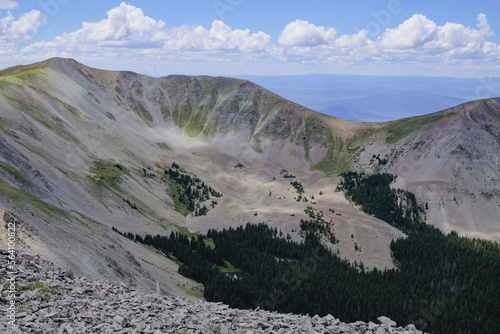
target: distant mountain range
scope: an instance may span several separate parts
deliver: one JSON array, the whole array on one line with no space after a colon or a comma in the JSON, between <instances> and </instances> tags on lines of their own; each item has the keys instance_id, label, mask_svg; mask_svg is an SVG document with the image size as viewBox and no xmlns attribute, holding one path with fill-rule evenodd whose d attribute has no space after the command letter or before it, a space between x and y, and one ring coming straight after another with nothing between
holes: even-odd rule
<instances>
[{"instance_id":1,"label":"distant mountain range","mask_svg":"<svg viewBox=\"0 0 500 334\"><path fill-rule=\"evenodd\" d=\"M210 229L264 222L287 233L295 240L301 240L300 219L307 219L310 206L334 224L339 244L331 245L342 257L363 262L366 267L394 268L389 247L391 239L404 236L402 232L382 221L362 212L336 190L340 173L351 170L370 172L389 172L398 176L393 186L414 192L419 205L426 208L427 222L445 231L455 230L460 234L500 241L500 97L464 103L439 112L389 122L361 123L328 116L290 101L319 98L315 104L361 118L372 117L374 112L388 119L396 109L406 116L418 110L459 102L459 89L466 97L473 89L471 80L446 92L447 78L437 80L426 87L425 79L417 78L413 86L403 86L411 79L401 78L398 94L387 91L396 84L383 78L362 77L358 84L353 76L342 84L328 76L303 81L304 88L311 81L317 83L306 90L292 83L275 90L289 91L288 100L248 80L218 77L173 76L154 78L131 72L106 71L87 67L71 59L54 58L35 64L0 70L0 209L14 213L20 218L18 247L32 250L83 275L125 281L154 291L158 280L163 289L173 294L201 297L200 286L178 274L178 265L158 252L135 243L114 232L113 227L133 233L167 235L174 230L189 236ZM7 238L6 229L1 229L0 239L4 245ZM365 90L366 98L352 91L356 87Z\"/></svg>"},{"instance_id":2,"label":"distant mountain range","mask_svg":"<svg viewBox=\"0 0 500 334\"><path fill-rule=\"evenodd\" d=\"M369 122L386 121L427 114L446 109L468 101L500 96L500 78L493 77L476 79L441 77L402 77L378 76L313 74L311 75L265 76L238 76L256 83L292 101L328 115L348 120Z\"/></svg>"}]
</instances>

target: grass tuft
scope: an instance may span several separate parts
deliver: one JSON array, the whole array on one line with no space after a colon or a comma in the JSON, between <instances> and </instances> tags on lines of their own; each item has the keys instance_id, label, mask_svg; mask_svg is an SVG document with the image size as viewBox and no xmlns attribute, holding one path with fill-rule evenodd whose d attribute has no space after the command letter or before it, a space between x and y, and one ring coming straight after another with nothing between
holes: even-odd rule
<instances>
[{"instance_id":1,"label":"grass tuft","mask_svg":"<svg viewBox=\"0 0 500 334\"><path fill-rule=\"evenodd\" d=\"M51 217L62 217L69 218L69 214L66 212L48 203L43 201L37 197L26 191L11 185L2 179L0 179L0 192L4 196L6 196L13 200L17 201L24 206L27 204L29 204L35 207Z\"/></svg>"},{"instance_id":2,"label":"grass tuft","mask_svg":"<svg viewBox=\"0 0 500 334\"><path fill-rule=\"evenodd\" d=\"M16 178L18 180L27 185L33 185L32 181L23 174L18 171L17 169L7 162L0 161L0 167Z\"/></svg>"}]
</instances>

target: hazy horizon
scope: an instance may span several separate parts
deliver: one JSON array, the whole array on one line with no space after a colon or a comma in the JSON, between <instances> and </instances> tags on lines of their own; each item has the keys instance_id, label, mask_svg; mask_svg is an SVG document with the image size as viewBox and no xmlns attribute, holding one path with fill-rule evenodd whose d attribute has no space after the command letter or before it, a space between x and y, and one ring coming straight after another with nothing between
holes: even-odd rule
<instances>
[{"instance_id":1,"label":"hazy horizon","mask_svg":"<svg viewBox=\"0 0 500 334\"><path fill-rule=\"evenodd\" d=\"M500 79L491 77L475 79L467 78L432 77L375 76L311 74L310 75L270 76L235 76L243 79L247 79L283 97L317 111L331 116L354 121L372 122L387 121L437 112L456 105L474 100L500 96Z\"/></svg>"}]
</instances>

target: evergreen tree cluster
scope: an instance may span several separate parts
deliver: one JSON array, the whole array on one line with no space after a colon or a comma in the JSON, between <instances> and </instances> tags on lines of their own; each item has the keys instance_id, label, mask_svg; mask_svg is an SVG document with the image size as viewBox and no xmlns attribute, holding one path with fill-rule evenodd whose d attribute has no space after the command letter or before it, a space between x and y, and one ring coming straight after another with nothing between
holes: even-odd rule
<instances>
[{"instance_id":1,"label":"evergreen tree cluster","mask_svg":"<svg viewBox=\"0 0 500 334\"><path fill-rule=\"evenodd\" d=\"M129 239L134 241L135 239L135 237L133 233L129 232L124 233L120 232L117 228L113 226L112 229L114 231L125 237L127 237Z\"/></svg>"},{"instance_id":2,"label":"evergreen tree cluster","mask_svg":"<svg viewBox=\"0 0 500 334\"><path fill-rule=\"evenodd\" d=\"M364 173L350 172L342 173L343 180L339 184L338 189L344 190L346 197L350 198L357 204L361 205L364 212L371 214L380 219L390 224L406 233L416 228L426 226L421 221L420 217L424 210L417 205L416 197L413 193L399 189L393 189L389 186L396 178L392 175L387 173L364 176Z\"/></svg>"},{"instance_id":3,"label":"evergreen tree cluster","mask_svg":"<svg viewBox=\"0 0 500 334\"><path fill-rule=\"evenodd\" d=\"M156 178L157 176L148 166L147 170L146 168L142 168L142 176L146 178Z\"/></svg>"},{"instance_id":4,"label":"evergreen tree cluster","mask_svg":"<svg viewBox=\"0 0 500 334\"><path fill-rule=\"evenodd\" d=\"M384 158L385 159L380 159L380 154L376 155L374 154L371 159L370 162L373 162L375 159L378 160L378 165L386 165L388 163L388 159Z\"/></svg>"},{"instance_id":5,"label":"evergreen tree cluster","mask_svg":"<svg viewBox=\"0 0 500 334\"><path fill-rule=\"evenodd\" d=\"M203 216L207 214L208 208L204 205L202 203L214 197L222 197L222 193L218 192L210 186L205 185L203 181L195 176L185 173L174 161L170 168L164 170L164 174L177 185L177 194L179 202L186 205L187 211L194 214L196 216ZM211 204L212 208L216 205L217 201L212 200Z\"/></svg>"},{"instance_id":6,"label":"evergreen tree cluster","mask_svg":"<svg viewBox=\"0 0 500 334\"><path fill-rule=\"evenodd\" d=\"M300 182L296 181L291 181L290 183L296 190L299 195L304 193L303 185Z\"/></svg>"},{"instance_id":7,"label":"evergreen tree cluster","mask_svg":"<svg viewBox=\"0 0 500 334\"><path fill-rule=\"evenodd\" d=\"M171 232L170 236L153 235L145 235L144 237L138 234L133 234L129 232L123 233L113 226L112 230L131 240L154 247L164 253L166 257L180 262L179 273L204 284L213 281L214 277L219 275L224 276L217 268L225 265L219 251L207 246L206 239L203 235L199 235L196 239L194 236L191 238L177 232Z\"/></svg>"},{"instance_id":8,"label":"evergreen tree cluster","mask_svg":"<svg viewBox=\"0 0 500 334\"><path fill-rule=\"evenodd\" d=\"M315 209L311 206L309 206L303 211L309 216L310 220L300 220L300 228L303 233L309 232L314 234L319 239L324 236L333 244L339 243L335 236L333 228L333 223L325 221L323 212Z\"/></svg>"},{"instance_id":9,"label":"evergreen tree cluster","mask_svg":"<svg viewBox=\"0 0 500 334\"><path fill-rule=\"evenodd\" d=\"M129 200L127 199L121 199L131 207L129 208L135 209L133 210L138 210L137 206Z\"/></svg>"}]
</instances>

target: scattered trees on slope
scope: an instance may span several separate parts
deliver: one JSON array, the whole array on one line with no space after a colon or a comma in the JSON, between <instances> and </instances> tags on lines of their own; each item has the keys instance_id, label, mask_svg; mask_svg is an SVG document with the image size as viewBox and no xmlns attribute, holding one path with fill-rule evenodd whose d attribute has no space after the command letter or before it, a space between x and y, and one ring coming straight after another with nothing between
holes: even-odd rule
<instances>
[{"instance_id":1,"label":"scattered trees on slope","mask_svg":"<svg viewBox=\"0 0 500 334\"><path fill-rule=\"evenodd\" d=\"M222 193L218 192L210 186L208 186L200 179L183 171L177 163L173 162L170 168L164 170L164 174L175 186L175 192L174 196L177 196L177 202L186 207L188 213L192 213L196 216L203 216L207 214L208 208L202 203L207 201L214 197L222 197ZM211 204L213 208L218 201L212 200Z\"/></svg>"}]
</instances>

